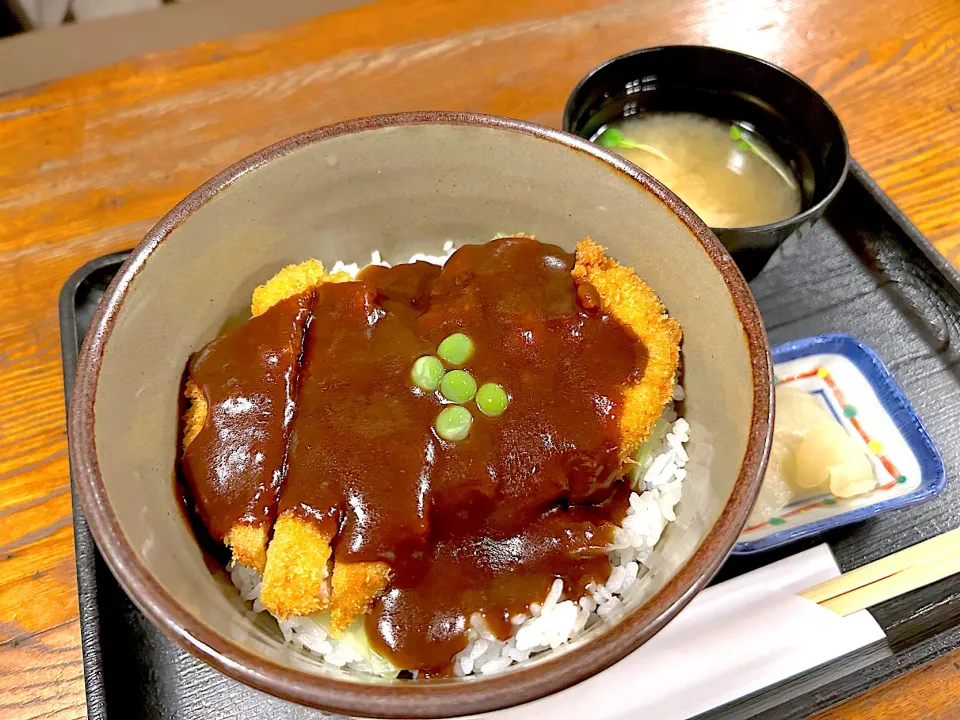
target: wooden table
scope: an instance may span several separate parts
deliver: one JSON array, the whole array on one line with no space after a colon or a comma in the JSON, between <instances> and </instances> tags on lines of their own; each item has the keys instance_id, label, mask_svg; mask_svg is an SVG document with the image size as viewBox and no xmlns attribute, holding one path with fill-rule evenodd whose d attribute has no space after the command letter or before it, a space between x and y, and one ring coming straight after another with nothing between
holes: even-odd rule
<instances>
[{"instance_id":1,"label":"wooden table","mask_svg":"<svg viewBox=\"0 0 960 720\"><path fill-rule=\"evenodd\" d=\"M68 718L85 716L56 305L58 291L68 275L85 261L107 252L132 246L167 209L210 175L254 150L291 134L348 117L411 109L460 109L510 115L557 127L565 98L578 79L599 61L637 47L680 42L712 44L759 55L790 69L826 95L847 127L854 155L948 259L960 263L960 17L956 0L861 0L843 4L828 0L514 0L510 3L487 0L384 0L285 28L158 54L0 98L0 475L0 718ZM943 718L960 716L960 654L955 653L821 717Z\"/></svg>"}]
</instances>

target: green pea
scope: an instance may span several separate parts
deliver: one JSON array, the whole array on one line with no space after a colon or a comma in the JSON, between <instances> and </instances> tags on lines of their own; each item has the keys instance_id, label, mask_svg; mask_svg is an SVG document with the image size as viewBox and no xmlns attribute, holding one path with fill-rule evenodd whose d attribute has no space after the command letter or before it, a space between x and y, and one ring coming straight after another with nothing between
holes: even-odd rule
<instances>
[{"instance_id":1,"label":"green pea","mask_svg":"<svg viewBox=\"0 0 960 720\"><path fill-rule=\"evenodd\" d=\"M474 350L474 346L472 341L469 337L462 333L455 333L444 339L439 345L437 349L437 354L444 360L453 365L463 365L473 356Z\"/></svg>"},{"instance_id":2,"label":"green pea","mask_svg":"<svg viewBox=\"0 0 960 720\"><path fill-rule=\"evenodd\" d=\"M437 358L433 356L424 356L417 359L413 365L411 373L412 379L416 386L423 390L432 392L438 389L442 377L444 373L444 368L442 362Z\"/></svg>"},{"instance_id":3,"label":"green pea","mask_svg":"<svg viewBox=\"0 0 960 720\"><path fill-rule=\"evenodd\" d=\"M450 441L459 441L464 439L468 436L473 419L469 410L460 405L445 407L439 414L435 422L435 428L438 434L442 439Z\"/></svg>"},{"instance_id":4,"label":"green pea","mask_svg":"<svg viewBox=\"0 0 960 720\"><path fill-rule=\"evenodd\" d=\"M506 409L509 403L508 395L500 385L495 383L486 383L479 388L476 395L476 403L479 410L485 415L489 417L496 417L502 414Z\"/></svg>"},{"instance_id":5,"label":"green pea","mask_svg":"<svg viewBox=\"0 0 960 720\"><path fill-rule=\"evenodd\" d=\"M460 404L468 402L473 398L477 391L477 386L476 382L469 372L462 370L453 370L444 374L440 381L440 392L443 397L449 401Z\"/></svg>"}]
</instances>

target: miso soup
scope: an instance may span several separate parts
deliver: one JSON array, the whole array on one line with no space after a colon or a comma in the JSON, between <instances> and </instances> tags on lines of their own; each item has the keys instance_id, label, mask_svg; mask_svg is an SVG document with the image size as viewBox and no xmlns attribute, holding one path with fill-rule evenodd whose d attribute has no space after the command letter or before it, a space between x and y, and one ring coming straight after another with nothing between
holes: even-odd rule
<instances>
[{"instance_id":1,"label":"miso soup","mask_svg":"<svg viewBox=\"0 0 960 720\"><path fill-rule=\"evenodd\" d=\"M787 219L801 211L801 192L799 183L792 169L759 135L740 125L693 113L649 113L619 120L606 126L594 139L597 143L613 150L643 168L674 192L712 228L730 228L762 225Z\"/></svg>"}]
</instances>

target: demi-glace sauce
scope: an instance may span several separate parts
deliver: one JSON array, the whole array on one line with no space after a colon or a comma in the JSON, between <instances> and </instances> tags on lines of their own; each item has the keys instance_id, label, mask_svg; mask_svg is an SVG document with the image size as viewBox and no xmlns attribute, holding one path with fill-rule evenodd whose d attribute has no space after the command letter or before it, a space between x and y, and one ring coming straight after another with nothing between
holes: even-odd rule
<instances>
[{"instance_id":1,"label":"demi-glace sauce","mask_svg":"<svg viewBox=\"0 0 960 720\"><path fill-rule=\"evenodd\" d=\"M198 514L213 538L221 542L235 522L257 525L275 521L278 494L283 480L286 445L295 408L296 383L304 329L310 313L310 296L299 296L282 301L266 313L228 331L196 353L189 363L188 374L208 399L208 419L183 456L181 467L195 501Z\"/></svg>"},{"instance_id":2,"label":"demi-glace sauce","mask_svg":"<svg viewBox=\"0 0 960 720\"><path fill-rule=\"evenodd\" d=\"M213 408L235 407L241 399L261 404L247 414L214 415L185 455L184 472L202 516L213 534L225 526L292 510L334 535L334 562L384 561L392 568L391 580L365 619L372 648L398 666L438 675L449 671L453 656L465 646L472 613L481 613L492 631L504 638L512 632L511 618L544 599L555 577L563 578L567 595L576 598L589 581L605 582L610 570L606 548L626 510L628 491L622 477L619 422L624 386L642 378L647 352L630 331L601 309L595 288L577 287L570 275L575 257L559 248L525 238L508 238L459 249L442 268L424 263L363 269L354 282L324 285L234 329L197 354L189 369ZM488 418L469 402L474 421L466 440L442 441L433 424L446 401L413 385L410 371L417 357L434 354L440 341L457 331L469 336L476 350L465 366L479 384L497 382L508 392L510 404L501 416ZM301 353L291 370L272 362L297 344L299 316L292 309L309 307ZM256 472L247 471L254 446L261 457ZM232 456L244 459L236 476L231 475ZM277 498L275 507L259 509L263 498ZM229 438L250 437L247 451ZM223 482L196 482L197 477L225 477ZM289 402L294 412L271 420ZM222 440L210 427L231 429Z\"/></svg>"}]
</instances>

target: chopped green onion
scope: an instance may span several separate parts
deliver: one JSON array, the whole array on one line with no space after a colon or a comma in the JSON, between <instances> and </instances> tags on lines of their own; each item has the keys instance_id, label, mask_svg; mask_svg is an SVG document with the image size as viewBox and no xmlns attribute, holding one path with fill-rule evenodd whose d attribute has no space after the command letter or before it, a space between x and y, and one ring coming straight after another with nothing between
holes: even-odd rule
<instances>
[{"instance_id":1,"label":"chopped green onion","mask_svg":"<svg viewBox=\"0 0 960 720\"><path fill-rule=\"evenodd\" d=\"M440 391L442 396L449 401L460 404L466 403L472 399L477 391L477 385L475 380L467 371L461 370L453 370L444 374L440 382Z\"/></svg>"},{"instance_id":2,"label":"chopped green onion","mask_svg":"<svg viewBox=\"0 0 960 720\"><path fill-rule=\"evenodd\" d=\"M476 395L476 403L479 410L485 415L489 417L496 417L502 414L506 409L509 403L508 395L500 385L495 383L486 383L479 388Z\"/></svg>"},{"instance_id":3,"label":"chopped green onion","mask_svg":"<svg viewBox=\"0 0 960 720\"><path fill-rule=\"evenodd\" d=\"M474 346L472 340L463 333L455 333L444 339L437 348L437 354L444 360L453 365L463 365L472 357L474 350Z\"/></svg>"},{"instance_id":4,"label":"chopped green onion","mask_svg":"<svg viewBox=\"0 0 960 720\"><path fill-rule=\"evenodd\" d=\"M459 441L464 439L468 436L473 420L470 410L458 405L445 407L439 414L435 422L435 428L438 434L442 439L450 441Z\"/></svg>"},{"instance_id":5,"label":"chopped green onion","mask_svg":"<svg viewBox=\"0 0 960 720\"><path fill-rule=\"evenodd\" d=\"M424 356L417 359L414 364L411 373L412 379L416 386L425 391L432 392L437 390L444 372L444 368L442 362L437 358L433 356Z\"/></svg>"},{"instance_id":6,"label":"chopped green onion","mask_svg":"<svg viewBox=\"0 0 960 720\"><path fill-rule=\"evenodd\" d=\"M617 147L624 146L625 141L621 133L614 128L606 128L595 140L596 143L604 147Z\"/></svg>"},{"instance_id":7,"label":"chopped green onion","mask_svg":"<svg viewBox=\"0 0 960 720\"><path fill-rule=\"evenodd\" d=\"M751 152L772 168L784 181L792 190L798 188L796 179L785 172L773 158L769 157L767 153L750 137L750 131L736 124L732 124L729 133L731 139L735 141L735 147L742 152Z\"/></svg>"},{"instance_id":8,"label":"chopped green onion","mask_svg":"<svg viewBox=\"0 0 960 720\"><path fill-rule=\"evenodd\" d=\"M606 128L595 140L596 144L609 148L618 148L637 149L654 155L664 160L670 160L664 154L652 146L636 142L624 137L620 131L614 128Z\"/></svg>"}]
</instances>

